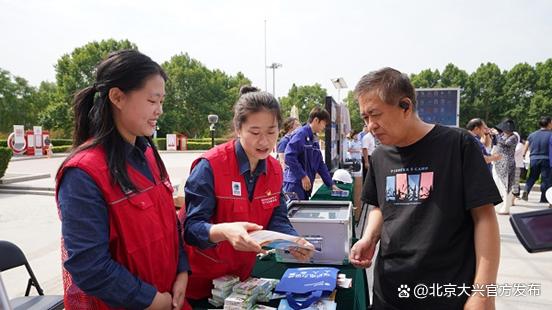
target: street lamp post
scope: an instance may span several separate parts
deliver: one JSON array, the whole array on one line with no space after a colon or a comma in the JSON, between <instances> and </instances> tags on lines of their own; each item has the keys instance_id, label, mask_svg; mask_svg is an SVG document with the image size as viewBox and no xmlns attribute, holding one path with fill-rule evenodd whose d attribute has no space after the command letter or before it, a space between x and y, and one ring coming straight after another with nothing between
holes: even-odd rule
<instances>
[{"instance_id":1,"label":"street lamp post","mask_svg":"<svg viewBox=\"0 0 552 310\"><path fill-rule=\"evenodd\" d=\"M282 64L278 63L272 63L271 65L266 68L268 68L273 70L273 96L276 97L275 88L275 70L278 68L282 67Z\"/></svg>"},{"instance_id":2,"label":"street lamp post","mask_svg":"<svg viewBox=\"0 0 552 310\"><path fill-rule=\"evenodd\" d=\"M215 125L218 121L218 115L213 114L209 114L211 115L208 115L208 121L210 124L211 142L211 147L212 149L215 145L214 137L215 135Z\"/></svg>"},{"instance_id":3,"label":"street lamp post","mask_svg":"<svg viewBox=\"0 0 552 310\"><path fill-rule=\"evenodd\" d=\"M341 76L340 78L332 79L331 80L334 86L338 91L338 103L341 103L340 92L341 89L345 89L348 87L345 81Z\"/></svg>"}]
</instances>

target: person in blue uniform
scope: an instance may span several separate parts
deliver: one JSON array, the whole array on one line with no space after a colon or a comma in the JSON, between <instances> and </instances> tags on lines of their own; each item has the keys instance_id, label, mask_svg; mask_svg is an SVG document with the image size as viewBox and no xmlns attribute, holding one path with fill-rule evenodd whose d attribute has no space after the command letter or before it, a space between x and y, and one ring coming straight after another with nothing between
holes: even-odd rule
<instances>
[{"instance_id":1,"label":"person in blue uniform","mask_svg":"<svg viewBox=\"0 0 552 310\"><path fill-rule=\"evenodd\" d=\"M283 193L288 193L288 198L293 199L306 200L310 197L314 180L317 173L320 175L326 186L335 190L341 190L334 184L326 165L323 160L317 135L324 130L327 124L330 123L330 115L326 110L320 107L315 107L309 114L308 123L295 131L286 148L284 154L286 167L284 173Z\"/></svg>"}]
</instances>

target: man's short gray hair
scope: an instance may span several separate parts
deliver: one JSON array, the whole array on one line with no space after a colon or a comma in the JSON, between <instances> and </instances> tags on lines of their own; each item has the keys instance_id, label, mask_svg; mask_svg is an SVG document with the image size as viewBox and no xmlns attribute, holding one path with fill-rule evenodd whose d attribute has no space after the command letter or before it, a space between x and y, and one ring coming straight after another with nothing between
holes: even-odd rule
<instances>
[{"instance_id":1,"label":"man's short gray hair","mask_svg":"<svg viewBox=\"0 0 552 310\"><path fill-rule=\"evenodd\" d=\"M380 100L388 104L397 105L402 98L406 97L410 99L414 107L416 106L416 100L415 89L407 75L395 69L387 67L369 73L363 76L357 84L354 91L356 100L357 99L368 93L375 91Z\"/></svg>"}]
</instances>

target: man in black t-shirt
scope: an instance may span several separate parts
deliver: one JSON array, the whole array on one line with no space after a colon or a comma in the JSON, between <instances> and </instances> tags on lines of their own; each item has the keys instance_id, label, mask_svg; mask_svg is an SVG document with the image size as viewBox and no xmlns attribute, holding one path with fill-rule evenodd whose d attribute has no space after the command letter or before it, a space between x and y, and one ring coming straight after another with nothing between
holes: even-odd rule
<instances>
[{"instance_id":1,"label":"man in black t-shirt","mask_svg":"<svg viewBox=\"0 0 552 310\"><path fill-rule=\"evenodd\" d=\"M374 274L374 309L494 309L493 286L496 282L499 260L500 245L498 225L493 205L501 202L501 198L476 142L467 131L423 122L416 113L415 91L407 76L389 67L364 75L355 88L361 114L372 133L382 144L372 155L363 193L363 200L372 206L364 235L351 249L350 260L355 266L367 268L371 265L377 243L380 243Z\"/></svg>"}]
</instances>

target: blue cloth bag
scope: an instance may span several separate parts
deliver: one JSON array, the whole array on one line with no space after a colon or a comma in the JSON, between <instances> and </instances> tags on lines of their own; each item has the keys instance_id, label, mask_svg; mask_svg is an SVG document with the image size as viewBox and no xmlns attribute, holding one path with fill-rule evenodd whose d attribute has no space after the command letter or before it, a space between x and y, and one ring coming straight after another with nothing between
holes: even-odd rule
<instances>
[{"instance_id":1,"label":"blue cloth bag","mask_svg":"<svg viewBox=\"0 0 552 310\"><path fill-rule=\"evenodd\" d=\"M287 269L276 287L275 291L281 294L285 294L289 305L294 309L305 309L315 302L328 295L336 288L338 269L330 267L307 267L305 268L291 268ZM304 297L298 300L297 297Z\"/></svg>"}]
</instances>

